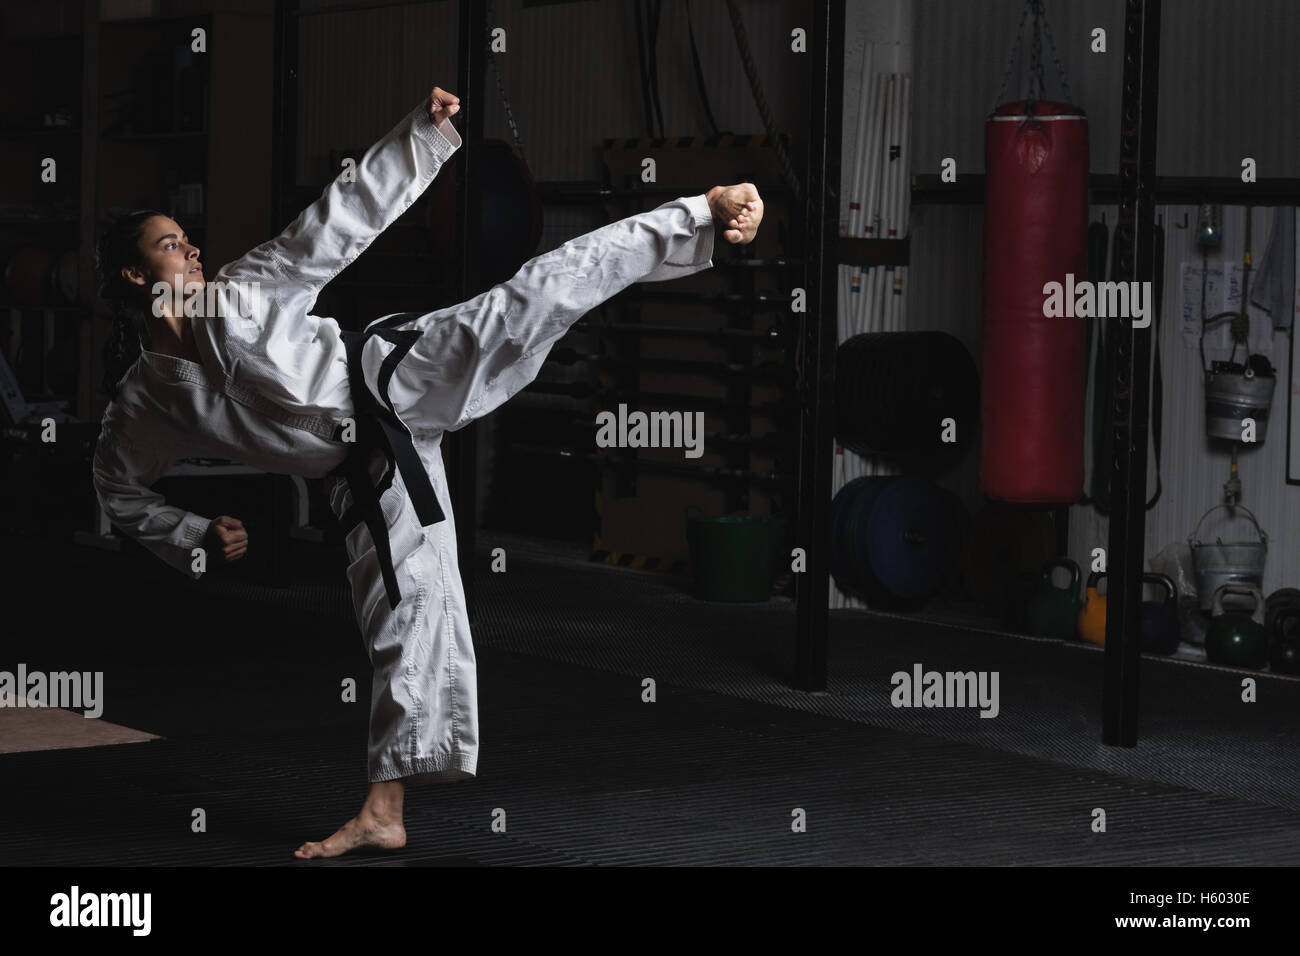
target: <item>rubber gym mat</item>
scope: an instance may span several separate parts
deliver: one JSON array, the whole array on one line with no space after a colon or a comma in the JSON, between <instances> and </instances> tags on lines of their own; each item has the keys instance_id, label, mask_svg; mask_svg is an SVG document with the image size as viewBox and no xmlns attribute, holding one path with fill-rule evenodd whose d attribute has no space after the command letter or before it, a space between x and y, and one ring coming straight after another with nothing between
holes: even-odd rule
<instances>
[{"instance_id":1,"label":"rubber gym mat","mask_svg":"<svg viewBox=\"0 0 1300 956\"><path fill-rule=\"evenodd\" d=\"M307 603L213 579L206 589L146 591L135 589L139 569L112 556L82 556L86 601L42 602L40 627L6 633L5 652L45 668L74 652L104 666L111 689L104 718L161 734L167 739L118 747L0 756L0 864L412 865L748 864L1294 864L1300 858L1300 819L1286 781L1290 682L1262 679L1260 704L1237 713L1221 699L1241 674L1152 660L1145 663L1143 745L1131 752L1098 743L1100 654L1045 641L1026 641L862 613L832 614L830 694L804 694L784 684L794 613L788 600L736 606L695 601L679 584L645 574L513 560L506 574L479 573L474 629L479 661L483 748L478 778L414 791L408 797L408 847L399 852L303 864L289 854L304 839L318 839L352 816L364 795L365 695L354 705L339 704L339 677L369 672L358 634L328 603ZM972 710L896 710L889 705L889 673L920 661L926 668L1001 668L1001 714L982 720ZM207 833L193 834L191 811L207 812ZM1091 810L1102 807L1108 831L1093 834ZM655 703L642 702L642 679L654 677ZM807 813L808 832L791 831L792 813ZM491 832L493 811L504 810L507 832Z\"/></svg>"},{"instance_id":2,"label":"rubber gym mat","mask_svg":"<svg viewBox=\"0 0 1300 956\"><path fill-rule=\"evenodd\" d=\"M86 719L83 714L61 709L41 706L34 708L0 707L0 752L10 753L40 750L78 748L151 740L151 735L99 719Z\"/></svg>"},{"instance_id":3,"label":"rubber gym mat","mask_svg":"<svg viewBox=\"0 0 1300 956\"><path fill-rule=\"evenodd\" d=\"M1072 765L1300 810L1300 747L1296 743L1294 715L1300 711L1300 680L1146 656L1142 657L1139 744L1132 749L1101 744L1102 650L1081 644L984 632L896 615L847 610L831 612L827 693L808 693L790 688L787 663L794 651L794 603L781 597L762 604L722 604L695 600L678 581L591 566L516 562L506 574L480 574L476 644L632 675L648 675L677 684L882 727L933 735ZM1000 711L995 719L980 718L974 709L896 708L891 705L892 675L918 664L928 671L999 671ZM1241 681L1249 675L1258 682L1258 701L1244 703Z\"/></svg>"},{"instance_id":4,"label":"rubber gym mat","mask_svg":"<svg viewBox=\"0 0 1300 956\"><path fill-rule=\"evenodd\" d=\"M1294 864L1300 861L1300 813L1060 766L1036 759L660 684L657 703L642 704L639 683L617 675L486 650L481 658L483 750L477 779L412 790L408 796L408 846L397 853L344 857L323 865L930 865ZM133 746L0 756L0 817L24 822L0 846L0 865L322 865L297 861L290 854L301 839L322 837L353 813L365 791L358 764L362 741L358 734L268 728L266 733L199 735ZM1091 833L1091 810L1107 810L1107 833ZM206 812L207 833L190 832L193 809ZM506 833L493 833L491 823L498 812L506 812ZM790 822L802 809L808 832L793 833Z\"/></svg>"}]
</instances>

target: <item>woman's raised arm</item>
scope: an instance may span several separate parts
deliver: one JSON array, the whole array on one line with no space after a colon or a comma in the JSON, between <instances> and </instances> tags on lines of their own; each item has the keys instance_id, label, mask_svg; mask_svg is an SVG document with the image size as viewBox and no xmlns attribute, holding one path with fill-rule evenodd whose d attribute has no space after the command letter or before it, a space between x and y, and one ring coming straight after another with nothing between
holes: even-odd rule
<instances>
[{"instance_id":1,"label":"woman's raised arm","mask_svg":"<svg viewBox=\"0 0 1300 956\"><path fill-rule=\"evenodd\" d=\"M282 233L220 269L216 279L241 296L240 286L257 284L257 309L244 302L238 314L250 316L253 326L275 319L277 313L313 301L321 288L361 254L428 187L444 163L462 143L449 119L459 108L459 99L435 87L430 96L365 152L354 168L343 169L315 202L304 210Z\"/></svg>"}]
</instances>

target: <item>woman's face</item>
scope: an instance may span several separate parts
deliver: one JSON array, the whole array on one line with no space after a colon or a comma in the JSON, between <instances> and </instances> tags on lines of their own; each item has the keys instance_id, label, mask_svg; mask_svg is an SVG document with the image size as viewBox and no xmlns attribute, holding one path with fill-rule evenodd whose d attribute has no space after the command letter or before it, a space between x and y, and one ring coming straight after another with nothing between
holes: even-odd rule
<instances>
[{"instance_id":1,"label":"woman's face","mask_svg":"<svg viewBox=\"0 0 1300 956\"><path fill-rule=\"evenodd\" d=\"M200 249L191 243L181 227L169 217L155 216L146 221L137 244L140 252L140 265L123 269L122 274L127 281L142 287L152 295L156 283L163 282L178 293L204 287L205 280L199 260Z\"/></svg>"}]
</instances>

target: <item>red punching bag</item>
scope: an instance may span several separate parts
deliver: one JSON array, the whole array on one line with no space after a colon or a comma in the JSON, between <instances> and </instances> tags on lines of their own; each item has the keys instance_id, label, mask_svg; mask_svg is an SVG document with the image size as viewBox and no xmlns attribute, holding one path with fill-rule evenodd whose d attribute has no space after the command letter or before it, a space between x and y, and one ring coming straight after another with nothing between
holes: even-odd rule
<instances>
[{"instance_id":1,"label":"red punching bag","mask_svg":"<svg viewBox=\"0 0 1300 956\"><path fill-rule=\"evenodd\" d=\"M1076 284L1088 280L1087 244L1089 149L1086 114L1074 104L1041 101L1000 105L986 124L985 272L983 342L981 491L989 498L1015 503L1071 504L1082 494L1084 477L1085 317L1044 317L1045 284L1056 281L1065 291L1070 273Z\"/></svg>"}]
</instances>

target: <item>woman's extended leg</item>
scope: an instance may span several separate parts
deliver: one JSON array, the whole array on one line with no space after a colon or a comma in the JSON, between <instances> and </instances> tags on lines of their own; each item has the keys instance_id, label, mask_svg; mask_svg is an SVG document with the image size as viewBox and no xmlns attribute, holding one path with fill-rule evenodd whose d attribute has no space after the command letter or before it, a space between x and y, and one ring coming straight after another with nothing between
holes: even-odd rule
<instances>
[{"instance_id":1,"label":"woman's extended leg","mask_svg":"<svg viewBox=\"0 0 1300 956\"><path fill-rule=\"evenodd\" d=\"M578 237L522 266L515 276L467 302L428 314L402 318L398 327L423 333L393 372L387 391L395 411L412 430L433 431L454 430L494 409L535 379L550 349L580 317L634 283L665 280L689 275L711 266L715 232L721 229L728 242L752 242L762 216L762 201L752 184L745 183L667 202L651 211L628 217ZM378 369L391 345L376 337L367 344L367 367Z\"/></svg>"}]
</instances>

